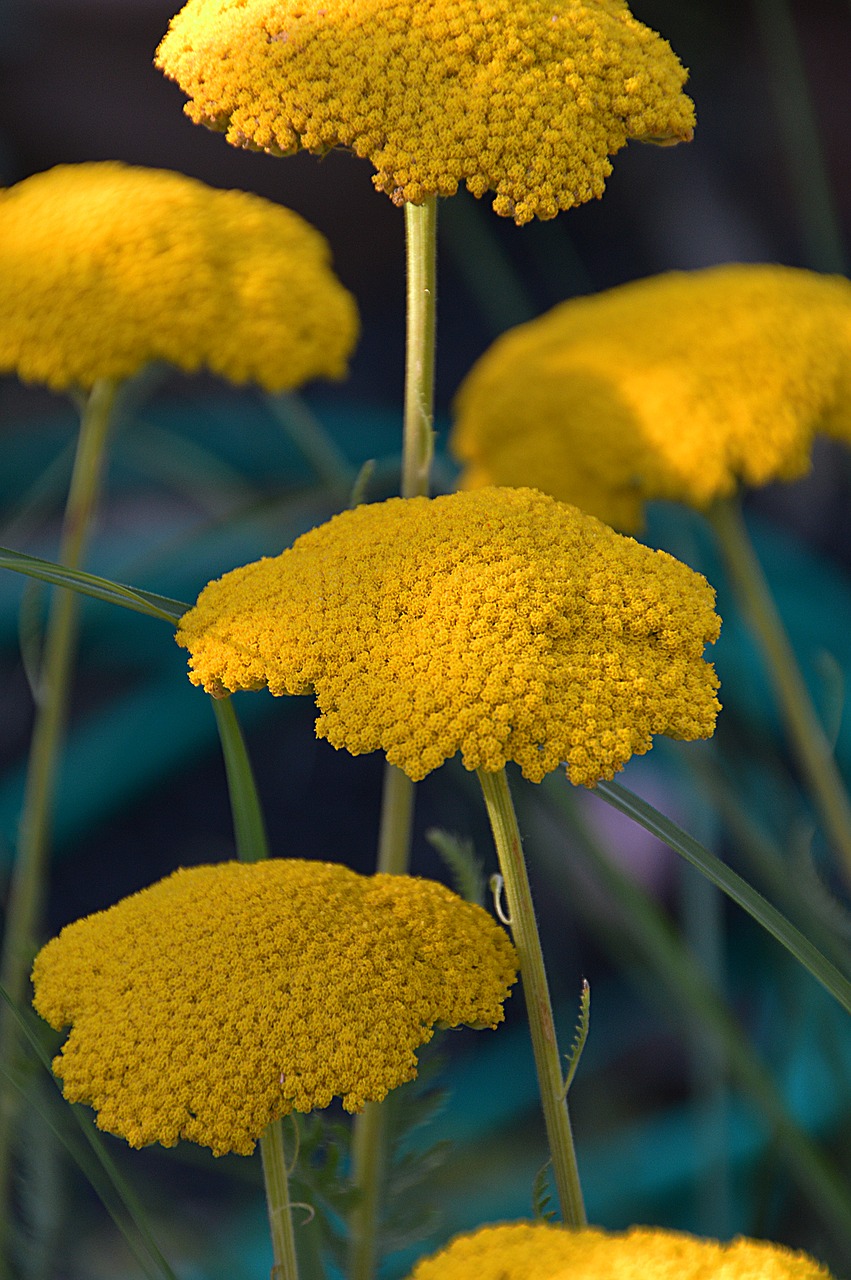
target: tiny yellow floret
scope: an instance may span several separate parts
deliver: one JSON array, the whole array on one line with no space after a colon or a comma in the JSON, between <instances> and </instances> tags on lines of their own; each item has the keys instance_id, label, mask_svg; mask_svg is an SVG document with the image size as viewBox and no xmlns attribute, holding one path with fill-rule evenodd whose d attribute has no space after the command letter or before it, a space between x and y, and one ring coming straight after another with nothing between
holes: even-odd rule
<instances>
[{"instance_id":1,"label":"tiny yellow floret","mask_svg":"<svg viewBox=\"0 0 851 1280\"><path fill-rule=\"evenodd\" d=\"M358 334L357 306L331 270L329 247L324 237L295 213L252 194L214 189L178 173L107 162L60 166L0 191L0 370L56 389L89 388L99 379L125 379L150 361L165 361L189 373L205 368L235 383L255 382L272 392L293 388L314 377L342 378Z\"/></svg>"},{"instance_id":2,"label":"tiny yellow floret","mask_svg":"<svg viewBox=\"0 0 851 1280\"><path fill-rule=\"evenodd\" d=\"M320 154L340 145L373 162L375 186L399 204L454 194L462 181L476 197L493 190L495 211L520 223L546 217L602 194L613 156L630 139L661 143L689 140L694 126L693 104L681 90L687 74L665 40L632 17L624 0L321 0L190 0L173 20L156 56L157 65L190 97L185 110L193 121L224 132L230 143L284 156L302 148Z\"/></svg>"},{"instance_id":3,"label":"tiny yellow floret","mask_svg":"<svg viewBox=\"0 0 851 1280\"><path fill-rule=\"evenodd\" d=\"M516 976L516 957L507 935L483 909L465 902L437 882L404 876L361 876L341 865L316 861L276 859L254 863L228 862L184 869L106 910L71 924L39 952L33 970L36 1009L55 1029L73 1028L53 1065L69 1101L93 1105L99 1127L139 1147L156 1141L167 1147L184 1138L222 1153L250 1154L267 1125L286 1114L327 1107L336 1096L353 1112L417 1075L416 1050L432 1037L435 1024L495 1027L503 1018L502 1005Z\"/></svg>"},{"instance_id":4,"label":"tiny yellow floret","mask_svg":"<svg viewBox=\"0 0 851 1280\"><path fill-rule=\"evenodd\" d=\"M418 1262L407 1280L832 1280L827 1269L811 1257L775 1244L743 1238L725 1244L678 1232L636 1226L625 1232L611 1233L595 1228L568 1229L539 1222L489 1226L455 1238L445 1249Z\"/></svg>"},{"instance_id":5,"label":"tiny yellow floret","mask_svg":"<svg viewBox=\"0 0 851 1280\"><path fill-rule=\"evenodd\" d=\"M472 369L458 392L451 448L465 467L461 482L464 487L494 484L534 485L630 533L642 528L645 501L664 498L703 509L743 487L796 479L809 469L813 437L820 431L851 443L851 281L784 266L735 264L687 273L669 273L566 302L499 338Z\"/></svg>"},{"instance_id":6,"label":"tiny yellow floret","mask_svg":"<svg viewBox=\"0 0 851 1280\"><path fill-rule=\"evenodd\" d=\"M207 587L179 624L178 643L190 650L191 680L213 694L268 687L275 695L314 693L318 707L317 735L355 754L378 750L416 781L460 751L466 768L497 772L511 759L535 782L565 761L571 781L591 786L614 775L633 754L648 751L657 732L688 740L712 735L718 708L716 675L701 655L720 630L712 589L704 579L666 553L651 550L538 491L489 488L434 498L395 499L349 510L301 537L284 553L235 570Z\"/></svg>"}]
</instances>

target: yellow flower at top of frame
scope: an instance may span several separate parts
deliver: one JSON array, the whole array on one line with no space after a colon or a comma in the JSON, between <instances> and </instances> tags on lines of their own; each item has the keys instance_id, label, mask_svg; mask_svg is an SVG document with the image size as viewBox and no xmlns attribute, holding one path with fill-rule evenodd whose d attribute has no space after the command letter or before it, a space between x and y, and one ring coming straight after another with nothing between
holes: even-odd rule
<instances>
[{"instance_id":1,"label":"yellow flower at top of frame","mask_svg":"<svg viewBox=\"0 0 851 1280\"><path fill-rule=\"evenodd\" d=\"M457 394L451 447L465 468L460 481L464 487L494 484L534 485L628 532L642 528L645 501L666 498L702 509L744 487L797 478L808 470L814 435L820 431L851 443L851 281L784 266L734 264L686 273L668 273L568 301L500 337L472 368Z\"/></svg>"},{"instance_id":2,"label":"yellow flower at top of frame","mask_svg":"<svg viewBox=\"0 0 851 1280\"><path fill-rule=\"evenodd\" d=\"M827 1269L808 1255L767 1242L741 1238L725 1244L678 1232L636 1226L625 1232L611 1233L595 1228L569 1229L538 1222L483 1227L474 1232L456 1237L447 1247L417 1263L407 1280L619 1280L832 1280Z\"/></svg>"},{"instance_id":3,"label":"yellow flower at top of frame","mask_svg":"<svg viewBox=\"0 0 851 1280\"><path fill-rule=\"evenodd\" d=\"M342 377L358 333L357 305L332 272L327 240L294 212L249 193L215 189L176 172L131 167L114 161L59 166L0 191L0 372L14 372L24 381L44 383L57 390L91 387L98 379L122 379L151 361L166 361L189 373L204 367L235 383L254 382L273 392L292 388L315 376Z\"/></svg>"},{"instance_id":4,"label":"yellow flower at top of frame","mask_svg":"<svg viewBox=\"0 0 851 1280\"><path fill-rule=\"evenodd\" d=\"M355 754L379 750L416 781L460 750L466 768L496 772L513 759L534 782L566 761L570 780L590 786L614 775L633 754L647 751L658 732L689 740L712 735L718 708L715 672L701 655L720 630L712 589L703 577L668 555L617 534L599 521L533 490L489 488L435 498L394 499L349 510L306 534L282 554L233 571L207 586L180 623L176 640L190 651L191 680L215 695L267 686L274 695L314 693L318 707L317 735Z\"/></svg>"},{"instance_id":5,"label":"yellow flower at top of frame","mask_svg":"<svg viewBox=\"0 0 851 1280\"><path fill-rule=\"evenodd\" d=\"M171 22L156 56L157 65L190 97L185 109L191 120L225 132L230 143L283 155L304 148L320 154L339 144L372 161L375 186L399 204L455 193L461 181L478 197L493 190L495 211L523 224L534 217L545 218L602 194L611 166L609 159L631 139L670 143L692 138L694 107L681 89L687 75L666 41L632 17L624 0L190 0Z\"/></svg>"},{"instance_id":6,"label":"yellow flower at top of frame","mask_svg":"<svg viewBox=\"0 0 851 1280\"><path fill-rule=\"evenodd\" d=\"M336 1096L353 1112L416 1076L416 1050L432 1038L434 1025L494 1027L503 1019L502 1005L516 977L516 955L507 935L483 909L462 900L438 882L398 875L361 876L342 865L305 860L273 859L254 863L227 862L181 870L108 909L71 924L41 950L34 963L35 1008L54 1028L73 1027L54 1068L68 1100L93 1105L99 1126L138 1147L155 1141L169 1147L184 1138L222 1153L249 1154L269 1123L291 1112L326 1108Z\"/></svg>"}]
</instances>

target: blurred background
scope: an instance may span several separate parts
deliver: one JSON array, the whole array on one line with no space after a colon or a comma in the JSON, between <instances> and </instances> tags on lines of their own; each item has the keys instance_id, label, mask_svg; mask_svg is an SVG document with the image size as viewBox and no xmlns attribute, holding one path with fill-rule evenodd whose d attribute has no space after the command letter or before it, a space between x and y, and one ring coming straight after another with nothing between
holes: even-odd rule
<instances>
[{"instance_id":1,"label":"blurred background","mask_svg":"<svg viewBox=\"0 0 851 1280\"><path fill-rule=\"evenodd\" d=\"M837 1186L851 1188L851 1035L846 1017L778 947L656 841L556 776L537 789L514 779L565 1049L571 1044L583 976L592 984L591 1035L571 1096L590 1220L613 1229L641 1221L723 1237L745 1232L809 1249L845 1278L851 1276L851 1189L847 1222L824 1212L811 1152L828 1161ZM360 304L363 334L345 383L312 387L296 401L157 370L116 432L91 569L190 602L211 576L282 547L341 507L362 464L377 462L366 496L379 500L396 490L404 355L403 215L372 188L370 165L343 153L278 159L235 150L182 115L182 95L150 63L175 7L163 0L0 0L0 183L6 186L59 163L106 159L179 170L216 186L249 189L297 210L331 240L337 272ZM733 261L769 261L847 273L851 219L851 7L843 0L635 0L634 15L665 35L689 70L699 123L693 144L666 150L632 144L618 156L603 200L519 229L464 193L441 202L437 393L438 487L452 488L455 472L444 446L456 386L497 334L569 297L666 270ZM221 756L209 700L184 679L185 662L161 623L87 601L66 759L61 776L49 910L50 932L182 866L232 857L233 838ZM724 629L715 654L725 711L712 744L663 744L627 767L622 779L732 863L793 917L803 904L844 947L850 936L843 890L790 766L761 664L734 607L700 520L660 504L646 536L706 573L718 590ZM545 1149L519 992L499 1033L456 1032L434 1046L424 1095L400 1111L399 1161L387 1230L386 1277L401 1275L420 1251L484 1221L530 1216ZM851 723L844 687L851 665L851 454L821 442L809 478L749 496L750 527L846 775L851 773ZM277 855L338 859L366 872L373 866L383 757L351 758L314 739L312 700L237 696ZM258 1163L183 1146L134 1152L110 1138L109 1149L139 1194L159 1241L180 1275L199 1280L260 1276L271 1266ZM138 1275L124 1244L81 1173L36 1115L18 1193L28 1276L74 1279ZM54 557L77 420L73 406L39 388L0 379L0 542L33 554ZM47 595L6 572L0 578L0 869L12 860L32 711L29 677ZM418 788L414 871L452 880L427 832L436 826L472 842L487 874L496 867L476 782L452 761ZM345 1140L308 1127L302 1199L336 1218L327 1144ZM325 446L321 459L304 451L318 430ZM429 1125L406 1132L432 1100ZM448 1141L424 1161L410 1155Z\"/></svg>"}]
</instances>

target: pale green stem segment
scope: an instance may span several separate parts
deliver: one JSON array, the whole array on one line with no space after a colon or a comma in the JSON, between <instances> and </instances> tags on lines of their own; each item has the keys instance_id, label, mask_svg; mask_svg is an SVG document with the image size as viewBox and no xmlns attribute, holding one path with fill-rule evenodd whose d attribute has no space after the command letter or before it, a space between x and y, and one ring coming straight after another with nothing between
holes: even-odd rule
<instances>
[{"instance_id":1,"label":"pale green stem segment","mask_svg":"<svg viewBox=\"0 0 851 1280\"><path fill-rule=\"evenodd\" d=\"M431 195L420 205L405 203L407 296L405 395L401 494L406 498L428 495L434 447L433 414L436 320L437 199ZM352 1154L352 1181L362 1194L351 1216L348 1280L371 1280L378 1263L377 1239L385 1156L384 1126L379 1104L372 1103L354 1119ZM392 874L406 874L409 868L415 784L400 770L389 763L385 765L377 871Z\"/></svg>"},{"instance_id":2,"label":"pale green stem segment","mask_svg":"<svg viewBox=\"0 0 851 1280\"><path fill-rule=\"evenodd\" d=\"M298 1280L298 1274L288 1182L288 1174L283 1136L283 1122L279 1120L269 1125L260 1138L260 1145L274 1259L272 1280Z\"/></svg>"},{"instance_id":3,"label":"pale green stem segment","mask_svg":"<svg viewBox=\"0 0 851 1280\"><path fill-rule=\"evenodd\" d=\"M479 770L478 775L484 795L503 879L513 938L518 955L555 1182L564 1222L573 1227L583 1226L587 1222L581 1189L559 1053L547 980L517 820L504 770L494 774Z\"/></svg>"},{"instance_id":4,"label":"pale green stem segment","mask_svg":"<svg viewBox=\"0 0 851 1280\"><path fill-rule=\"evenodd\" d=\"M76 650L79 597L75 591L59 590L53 596L45 636L36 697L36 712L30 749L16 856L9 892L0 981L13 1002L24 1002L43 904L57 766L67 715L70 686ZM63 525L59 557L64 566L78 568L87 550L94 511L99 494L109 430L118 386L112 379L96 382L84 406ZM0 1109L0 1204L7 1205L15 1104L7 1091ZM17 1031L5 1006L0 1011L0 1066L5 1074L12 1069L18 1041Z\"/></svg>"},{"instance_id":5,"label":"pale green stem segment","mask_svg":"<svg viewBox=\"0 0 851 1280\"><path fill-rule=\"evenodd\" d=\"M406 366L402 478L402 497L428 495L430 472L434 449L433 413L436 322L437 201L433 195L419 205L405 204L407 280Z\"/></svg>"},{"instance_id":6,"label":"pale green stem segment","mask_svg":"<svg viewBox=\"0 0 851 1280\"><path fill-rule=\"evenodd\" d=\"M746 618L761 647L771 681L787 727L790 744L828 836L836 851L847 883L851 886L851 804L837 767L832 748L811 700L786 632L751 542L738 503L730 500L717 503L707 513L723 556L728 574Z\"/></svg>"}]
</instances>

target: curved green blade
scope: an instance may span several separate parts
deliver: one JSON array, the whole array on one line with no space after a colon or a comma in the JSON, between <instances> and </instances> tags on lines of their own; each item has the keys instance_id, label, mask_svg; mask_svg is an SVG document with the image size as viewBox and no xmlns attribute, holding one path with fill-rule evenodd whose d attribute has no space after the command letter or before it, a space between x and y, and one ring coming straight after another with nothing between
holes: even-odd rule
<instances>
[{"instance_id":1,"label":"curved green blade","mask_svg":"<svg viewBox=\"0 0 851 1280\"><path fill-rule=\"evenodd\" d=\"M181 602L143 590L129 587L89 573L70 569L56 563L21 553L4 547L0 547L0 568L4 568L114 604L173 623L177 622L191 607Z\"/></svg>"},{"instance_id":2,"label":"curved green blade","mask_svg":"<svg viewBox=\"0 0 851 1280\"><path fill-rule=\"evenodd\" d=\"M653 834L690 863L748 913L795 957L847 1011L851 1014L851 982L780 912L723 862L650 804L617 783L600 781L592 790L595 794Z\"/></svg>"}]
</instances>

